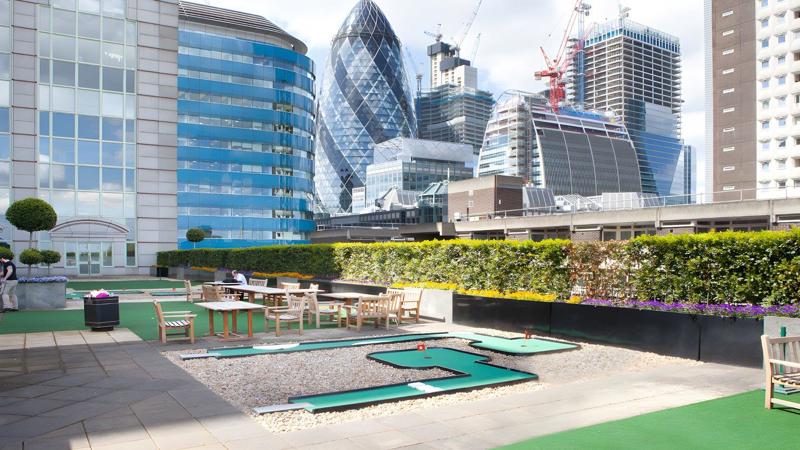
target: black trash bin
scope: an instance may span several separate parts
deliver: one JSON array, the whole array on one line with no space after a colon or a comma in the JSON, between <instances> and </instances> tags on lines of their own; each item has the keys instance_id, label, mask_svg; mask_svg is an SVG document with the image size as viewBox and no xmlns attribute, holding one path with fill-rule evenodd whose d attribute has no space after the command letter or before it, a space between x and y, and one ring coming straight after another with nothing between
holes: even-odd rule
<instances>
[{"instance_id":1,"label":"black trash bin","mask_svg":"<svg viewBox=\"0 0 800 450\"><path fill-rule=\"evenodd\" d=\"M85 326L89 327L94 331L109 331L120 324L119 305L119 296L113 296L102 298L95 298L88 296L84 296L84 308Z\"/></svg>"}]
</instances>

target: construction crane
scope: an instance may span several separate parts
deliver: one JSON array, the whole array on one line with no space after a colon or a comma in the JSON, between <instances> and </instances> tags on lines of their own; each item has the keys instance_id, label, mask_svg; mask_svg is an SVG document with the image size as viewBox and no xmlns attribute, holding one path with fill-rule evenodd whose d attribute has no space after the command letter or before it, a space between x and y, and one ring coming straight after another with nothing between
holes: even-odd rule
<instances>
[{"instance_id":1,"label":"construction crane","mask_svg":"<svg viewBox=\"0 0 800 450\"><path fill-rule=\"evenodd\" d=\"M442 40L443 34L441 33L441 29L442 25L440 22L438 25L437 23L437 28L436 32L424 31L424 34L434 38L436 43L438 43Z\"/></svg>"},{"instance_id":2,"label":"construction crane","mask_svg":"<svg viewBox=\"0 0 800 450\"><path fill-rule=\"evenodd\" d=\"M459 38L454 40L454 44L453 49L456 57L460 56L459 55L460 49L462 44L469 32L477 16L483 1L484 0L479 0L476 6L472 12L468 20L465 25L463 30Z\"/></svg>"},{"instance_id":3,"label":"construction crane","mask_svg":"<svg viewBox=\"0 0 800 450\"><path fill-rule=\"evenodd\" d=\"M535 72L535 79L540 80L543 78L549 78L549 94L551 107L553 108L554 112L558 112L559 106L565 97L565 85L564 76L574 55L578 51L582 51L582 46L585 36L581 35L577 40L570 39L573 28L582 16L589 14L591 6L583 0L576 0L571 14L563 35L562 40L557 52L553 58L550 58L544 48L540 47L547 69Z\"/></svg>"},{"instance_id":4,"label":"construction crane","mask_svg":"<svg viewBox=\"0 0 800 450\"><path fill-rule=\"evenodd\" d=\"M422 80L423 76L420 69L421 65L417 65L416 61L408 47L403 47L414 71L417 85L416 86L416 95L419 96L421 92L422 86Z\"/></svg>"},{"instance_id":5,"label":"construction crane","mask_svg":"<svg viewBox=\"0 0 800 450\"><path fill-rule=\"evenodd\" d=\"M481 34L483 33L478 33L475 39L475 43L472 52L470 59L471 63L474 65L478 50L480 44Z\"/></svg>"}]
</instances>

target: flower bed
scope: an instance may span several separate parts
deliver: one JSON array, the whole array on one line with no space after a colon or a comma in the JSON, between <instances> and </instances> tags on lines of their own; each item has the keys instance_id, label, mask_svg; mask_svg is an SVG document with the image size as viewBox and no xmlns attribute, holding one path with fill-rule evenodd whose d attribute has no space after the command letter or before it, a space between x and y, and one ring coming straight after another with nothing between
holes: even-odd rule
<instances>
[{"instance_id":1,"label":"flower bed","mask_svg":"<svg viewBox=\"0 0 800 450\"><path fill-rule=\"evenodd\" d=\"M49 276L47 277L34 277L28 278L22 277L18 279L18 283L67 283L69 278L62 276Z\"/></svg>"},{"instance_id":2,"label":"flower bed","mask_svg":"<svg viewBox=\"0 0 800 450\"><path fill-rule=\"evenodd\" d=\"M579 302L584 305L620 307L647 310L675 312L724 317L757 318L762 318L766 316L800 317L800 307L796 304L765 306L744 304L740 305L727 303L719 304L706 304L675 302L670 303L656 300L645 301L631 300L585 299Z\"/></svg>"}]
</instances>

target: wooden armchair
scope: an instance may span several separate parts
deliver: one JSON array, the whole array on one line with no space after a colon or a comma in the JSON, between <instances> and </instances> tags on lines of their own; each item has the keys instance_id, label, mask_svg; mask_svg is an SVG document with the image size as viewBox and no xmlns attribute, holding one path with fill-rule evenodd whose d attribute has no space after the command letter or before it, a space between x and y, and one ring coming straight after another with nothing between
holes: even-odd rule
<instances>
[{"instance_id":1,"label":"wooden armchair","mask_svg":"<svg viewBox=\"0 0 800 450\"><path fill-rule=\"evenodd\" d=\"M164 312L159 301L154 301L153 304L155 309L159 336L162 343L167 343L167 336L173 336L177 333L168 334L166 330L173 329L183 329L182 335L189 339L193 345L195 341L194 328L194 322L196 315L189 311L172 311Z\"/></svg>"},{"instance_id":2,"label":"wooden armchair","mask_svg":"<svg viewBox=\"0 0 800 450\"><path fill-rule=\"evenodd\" d=\"M388 327L388 316L387 318L389 297L386 293L375 296L365 295L360 297L356 305L343 305L342 308L345 312L346 327L350 327L351 319L355 321L355 328L360 331L362 325L364 320L373 320L376 328L377 328L381 320L387 320L387 329ZM339 322L341 325L341 316Z\"/></svg>"},{"instance_id":3,"label":"wooden armchair","mask_svg":"<svg viewBox=\"0 0 800 450\"><path fill-rule=\"evenodd\" d=\"M282 282L278 284L278 288L283 289L300 289L300 283L298 282Z\"/></svg>"},{"instance_id":4,"label":"wooden armchair","mask_svg":"<svg viewBox=\"0 0 800 450\"><path fill-rule=\"evenodd\" d=\"M298 331L301 336L303 333L303 320L306 307L304 296L297 296L289 294L287 290L286 294L287 306L283 307L267 307L265 311L265 332L269 330L269 323L270 319L274 320L275 326L276 336L280 336L281 330L281 323L287 323L287 328L291 331L291 323L295 322L298 323Z\"/></svg>"},{"instance_id":5,"label":"wooden armchair","mask_svg":"<svg viewBox=\"0 0 800 450\"><path fill-rule=\"evenodd\" d=\"M199 300L201 301L203 297L200 292L193 292L191 282L188 280L184 280L184 284L186 295L186 301L192 303Z\"/></svg>"},{"instance_id":6,"label":"wooden armchair","mask_svg":"<svg viewBox=\"0 0 800 450\"><path fill-rule=\"evenodd\" d=\"M405 288L400 314L401 322L406 313L407 313L414 318L416 323L419 323L420 313L420 309L423 291L423 288Z\"/></svg>"},{"instance_id":7,"label":"wooden armchair","mask_svg":"<svg viewBox=\"0 0 800 450\"><path fill-rule=\"evenodd\" d=\"M269 280L263 279L257 279L251 278L249 281L249 285L252 286L266 287L267 285L267 281Z\"/></svg>"},{"instance_id":8,"label":"wooden armchair","mask_svg":"<svg viewBox=\"0 0 800 450\"><path fill-rule=\"evenodd\" d=\"M394 320L397 325L401 325L403 313L402 306L405 295L405 291L401 289L388 288L386 293L389 298L387 305L387 321L386 326L388 327L390 321Z\"/></svg>"},{"instance_id":9,"label":"wooden armchair","mask_svg":"<svg viewBox=\"0 0 800 450\"><path fill-rule=\"evenodd\" d=\"M203 285L202 288L203 296L203 300L207 302L219 301L222 296L225 290L220 286L207 285Z\"/></svg>"},{"instance_id":10,"label":"wooden armchair","mask_svg":"<svg viewBox=\"0 0 800 450\"><path fill-rule=\"evenodd\" d=\"M327 317L326 323L336 323L338 327L342 325L340 320L342 303L334 301L325 301L321 302L317 300L317 294L314 292L305 293L307 319L309 326L314 316L316 319L316 328L320 328L321 317Z\"/></svg>"},{"instance_id":11,"label":"wooden armchair","mask_svg":"<svg viewBox=\"0 0 800 450\"><path fill-rule=\"evenodd\" d=\"M319 284L317 283L310 283L309 285L309 289L317 291L318 289L319 291Z\"/></svg>"},{"instance_id":12,"label":"wooden armchair","mask_svg":"<svg viewBox=\"0 0 800 450\"><path fill-rule=\"evenodd\" d=\"M800 388L800 336L773 338L763 334L761 338L764 362L765 382L765 408L772 409L773 404L800 409L800 403L774 398L774 385L781 385L791 388Z\"/></svg>"}]
</instances>

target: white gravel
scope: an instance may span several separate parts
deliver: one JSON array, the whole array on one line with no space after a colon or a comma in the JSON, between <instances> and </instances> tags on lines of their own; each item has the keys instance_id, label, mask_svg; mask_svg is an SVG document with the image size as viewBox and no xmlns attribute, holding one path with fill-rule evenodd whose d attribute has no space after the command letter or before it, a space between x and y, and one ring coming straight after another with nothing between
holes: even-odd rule
<instances>
[{"instance_id":1,"label":"white gravel","mask_svg":"<svg viewBox=\"0 0 800 450\"><path fill-rule=\"evenodd\" d=\"M250 415L253 407L286 403L289 396L306 395L400 383L446 376L450 373L440 369L419 370L399 369L365 358L371 352L415 348L416 342L246 357L242 358L181 360L179 355L187 352L166 352L167 357L218 394ZM448 347L487 355L493 364L539 374L539 380L517 384L377 405L344 411L312 414L303 410L255 416L258 421L274 432L284 432L396 414L434 407L545 389L549 386L605 376L616 373L638 371L676 362L691 363L695 362L666 356L606 346L582 343L580 349L566 352L525 356L505 355L471 347L462 338L428 341L429 347ZM473 330L477 332L500 336L519 337L518 333L508 333L495 330Z\"/></svg>"}]
</instances>

